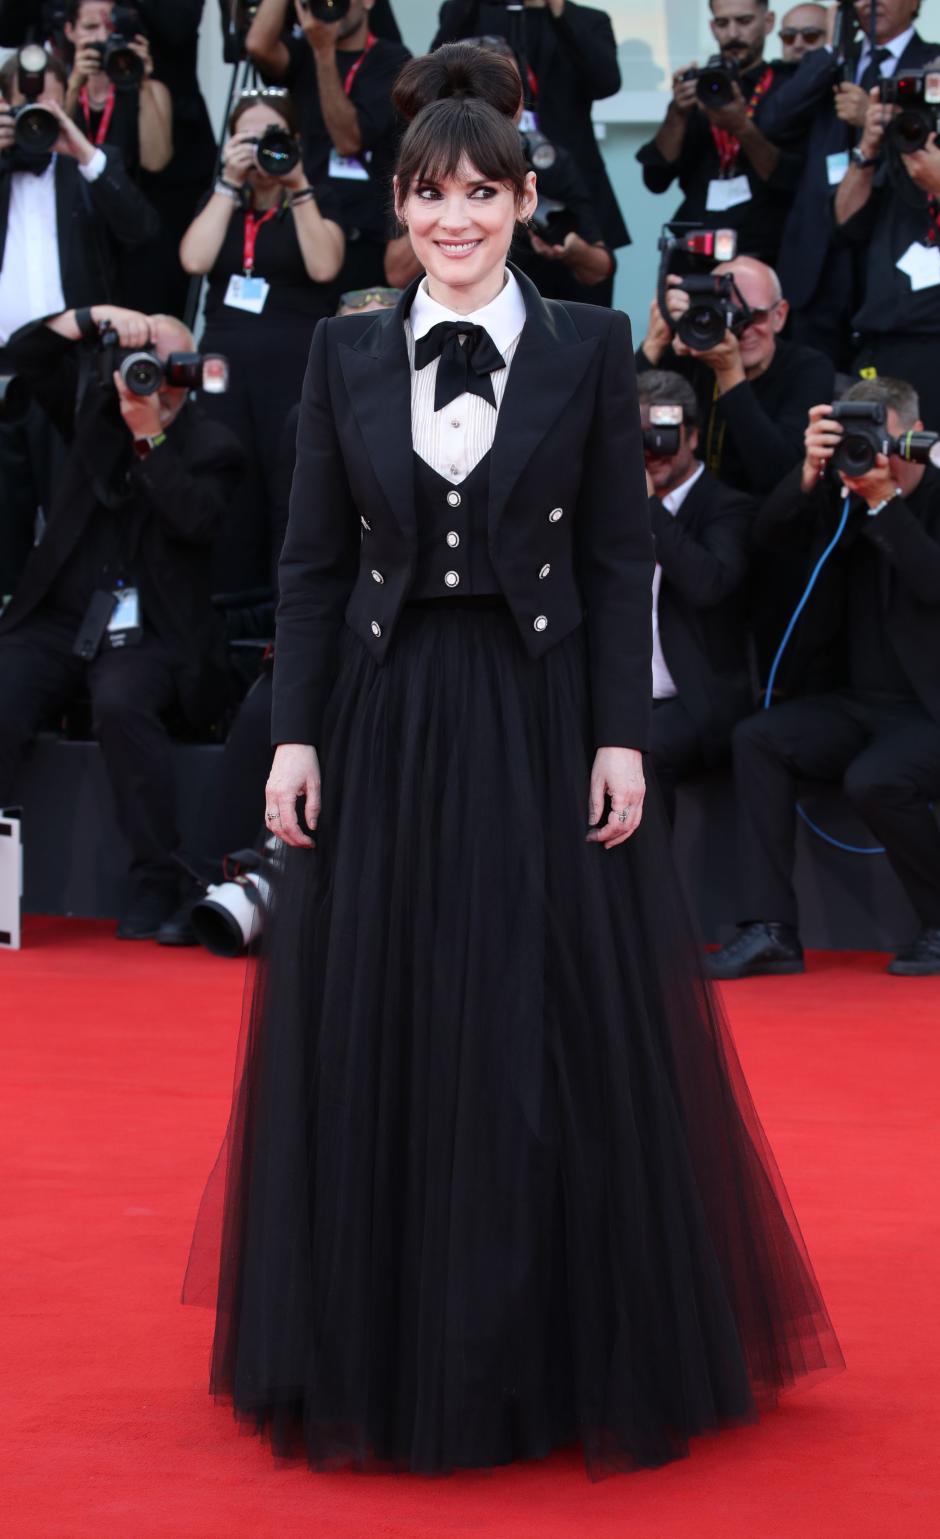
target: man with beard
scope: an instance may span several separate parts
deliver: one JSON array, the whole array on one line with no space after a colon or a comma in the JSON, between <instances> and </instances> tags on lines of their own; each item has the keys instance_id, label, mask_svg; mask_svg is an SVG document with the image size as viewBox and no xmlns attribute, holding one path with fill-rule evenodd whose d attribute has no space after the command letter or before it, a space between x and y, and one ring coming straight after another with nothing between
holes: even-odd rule
<instances>
[{"instance_id":1,"label":"man with beard","mask_svg":"<svg viewBox=\"0 0 940 1539\"><path fill-rule=\"evenodd\" d=\"M732 68L731 101L722 106L705 106L697 94L697 80L687 78L696 65L673 76L673 95L665 118L654 138L637 152L647 188L654 193L665 193L677 178L684 197L673 218L716 228L734 228L738 233L738 253L755 256L772 266L776 259L782 228L801 168L800 140L771 142L760 127L768 103L789 73L788 65L766 63L763 50L776 21L765 0L710 0L712 15L711 28L724 63Z\"/></svg>"}]
</instances>

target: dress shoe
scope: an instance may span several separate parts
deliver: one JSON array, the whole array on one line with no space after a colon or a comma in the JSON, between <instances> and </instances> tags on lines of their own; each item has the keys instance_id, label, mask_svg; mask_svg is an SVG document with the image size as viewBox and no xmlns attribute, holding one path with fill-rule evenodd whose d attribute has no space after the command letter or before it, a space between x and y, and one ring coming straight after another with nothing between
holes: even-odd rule
<instances>
[{"instance_id":1,"label":"dress shoe","mask_svg":"<svg viewBox=\"0 0 940 1539\"><path fill-rule=\"evenodd\" d=\"M160 927L155 938L160 945L182 947L196 946L199 942L193 927L191 919L193 906L202 893L192 891Z\"/></svg>"},{"instance_id":2,"label":"dress shoe","mask_svg":"<svg viewBox=\"0 0 940 1539\"><path fill-rule=\"evenodd\" d=\"M715 953L707 956L705 960L706 969L712 978L728 980L751 976L797 974L805 971L803 948L797 930L792 926L774 922L754 922L741 927L737 935Z\"/></svg>"},{"instance_id":3,"label":"dress shoe","mask_svg":"<svg viewBox=\"0 0 940 1539\"><path fill-rule=\"evenodd\" d=\"M122 940L142 940L155 939L161 927L173 914L177 907L179 899L179 889L177 881L171 884L143 882L135 885L122 913L115 936Z\"/></svg>"},{"instance_id":4,"label":"dress shoe","mask_svg":"<svg viewBox=\"0 0 940 1539\"><path fill-rule=\"evenodd\" d=\"M932 928L924 930L911 945L900 950L894 960L888 964L887 971L894 976L927 976L940 975L940 928Z\"/></svg>"}]
</instances>

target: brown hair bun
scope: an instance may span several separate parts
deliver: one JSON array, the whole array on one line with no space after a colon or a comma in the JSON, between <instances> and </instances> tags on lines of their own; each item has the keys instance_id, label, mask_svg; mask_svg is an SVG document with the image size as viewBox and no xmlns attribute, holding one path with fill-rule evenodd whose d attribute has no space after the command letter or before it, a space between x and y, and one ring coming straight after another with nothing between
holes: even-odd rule
<instances>
[{"instance_id":1,"label":"brown hair bun","mask_svg":"<svg viewBox=\"0 0 940 1539\"><path fill-rule=\"evenodd\" d=\"M452 98L478 100L487 104L502 116L512 119L519 108L521 97L521 81L513 60L501 54L487 51L472 43L460 42L444 45L433 53L410 60L403 68L394 85L392 99L397 111L410 123L421 110L435 102Z\"/></svg>"}]
</instances>

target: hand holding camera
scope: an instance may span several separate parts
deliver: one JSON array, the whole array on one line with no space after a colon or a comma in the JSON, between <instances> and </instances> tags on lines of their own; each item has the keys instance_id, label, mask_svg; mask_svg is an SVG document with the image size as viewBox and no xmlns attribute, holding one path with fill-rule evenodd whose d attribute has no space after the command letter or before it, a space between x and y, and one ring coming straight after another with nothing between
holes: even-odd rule
<instances>
[{"instance_id":1,"label":"hand holding camera","mask_svg":"<svg viewBox=\"0 0 940 1539\"><path fill-rule=\"evenodd\" d=\"M698 72L697 67L694 62L684 70L676 72L672 79L673 96L671 105L672 109L683 117L687 117L697 105L697 82Z\"/></svg>"},{"instance_id":2,"label":"hand holding camera","mask_svg":"<svg viewBox=\"0 0 940 1539\"><path fill-rule=\"evenodd\" d=\"M298 22L313 53L322 52L331 53L335 51L341 22L349 10L348 0L317 0L311 5L308 0L293 0Z\"/></svg>"},{"instance_id":3,"label":"hand holding camera","mask_svg":"<svg viewBox=\"0 0 940 1539\"><path fill-rule=\"evenodd\" d=\"M0 155L12 149L15 143L15 121L12 108L4 98L0 95Z\"/></svg>"},{"instance_id":4,"label":"hand holding camera","mask_svg":"<svg viewBox=\"0 0 940 1539\"><path fill-rule=\"evenodd\" d=\"M932 131L924 147L904 156L905 168L912 181L924 191L936 197L940 196L940 148L937 143L937 135Z\"/></svg>"},{"instance_id":5,"label":"hand holding camera","mask_svg":"<svg viewBox=\"0 0 940 1539\"><path fill-rule=\"evenodd\" d=\"M834 102L836 114L840 121L859 130L864 127L869 104L869 93L860 86L848 81L843 81L834 86Z\"/></svg>"},{"instance_id":6,"label":"hand holding camera","mask_svg":"<svg viewBox=\"0 0 940 1539\"><path fill-rule=\"evenodd\" d=\"M898 480L891 459L913 466L940 463L940 435L923 430L920 424L893 437L888 428L887 410L881 402L845 400L829 405L819 405L811 408L804 438L805 454L801 486L805 494L811 491L828 465L835 470L848 490L859 495L872 507L894 495L898 488Z\"/></svg>"},{"instance_id":7,"label":"hand holding camera","mask_svg":"<svg viewBox=\"0 0 940 1539\"><path fill-rule=\"evenodd\" d=\"M865 116L864 125L859 146L860 153L866 159L874 160L881 154L886 131L896 110L891 106L885 105L881 100L879 87L875 87L870 94L869 103Z\"/></svg>"},{"instance_id":8,"label":"hand holding camera","mask_svg":"<svg viewBox=\"0 0 940 1539\"><path fill-rule=\"evenodd\" d=\"M257 137L247 132L237 132L225 142L222 160L222 173L225 179L238 186L243 186L250 172L257 169L255 154Z\"/></svg>"}]
</instances>

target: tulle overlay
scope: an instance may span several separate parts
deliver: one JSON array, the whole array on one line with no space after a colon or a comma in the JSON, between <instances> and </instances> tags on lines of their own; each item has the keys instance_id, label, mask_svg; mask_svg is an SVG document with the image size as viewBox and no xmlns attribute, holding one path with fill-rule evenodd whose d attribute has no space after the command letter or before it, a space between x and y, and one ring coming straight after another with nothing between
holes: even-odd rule
<instances>
[{"instance_id":1,"label":"tulle overlay","mask_svg":"<svg viewBox=\"0 0 940 1539\"><path fill-rule=\"evenodd\" d=\"M305 1455L313 1467L388 1467L430 1472L534 1457L579 1439L591 1473L660 1464L686 1453L690 1435L752 1418L794 1380L841 1367L841 1354L788 1199L714 996L704 980L654 794L637 835L613 853L584 842L591 743L585 645L580 632L531 663L505 610L407 609L384 667L348 633L322 739L323 807L315 852L286 851L261 954L250 980L230 1124L197 1221L183 1298L217 1305L210 1388L282 1455Z\"/></svg>"}]
</instances>

